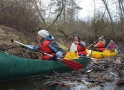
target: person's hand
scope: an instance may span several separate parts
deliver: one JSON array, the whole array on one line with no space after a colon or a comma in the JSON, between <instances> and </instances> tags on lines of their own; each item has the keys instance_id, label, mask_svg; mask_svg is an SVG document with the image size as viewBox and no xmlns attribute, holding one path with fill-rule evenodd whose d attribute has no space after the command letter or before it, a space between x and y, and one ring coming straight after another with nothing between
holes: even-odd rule
<instances>
[{"instance_id":1,"label":"person's hand","mask_svg":"<svg viewBox=\"0 0 124 90\"><path fill-rule=\"evenodd\" d=\"M56 54L57 59L58 58L62 58L63 57L63 53L60 51L59 50Z\"/></svg>"},{"instance_id":2,"label":"person's hand","mask_svg":"<svg viewBox=\"0 0 124 90\"><path fill-rule=\"evenodd\" d=\"M93 44L96 44L98 42L94 41Z\"/></svg>"},{"instance_id":3,"label":"person's hand","mask_svg":"<svg viewBox=\"0 0 124 90\"><path fill-rule=\"evenodd\" d=\"M79 42L78 41L74 41L75 44L79 44Z\"/></svg>"}]
</instances>

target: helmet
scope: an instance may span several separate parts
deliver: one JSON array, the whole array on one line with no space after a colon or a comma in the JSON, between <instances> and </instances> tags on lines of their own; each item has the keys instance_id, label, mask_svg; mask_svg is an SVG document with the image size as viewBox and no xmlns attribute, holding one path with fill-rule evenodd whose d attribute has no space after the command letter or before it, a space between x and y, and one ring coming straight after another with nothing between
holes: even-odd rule
<instances>
[{"instance_id":1,"label":"helmet","mask_svg":"<svg viewBox=\"0 0 124 90\"><path fill-rule=\"evenodd\" d=\"M49 32L46 30L40 30L39 32L38 30L38 35L39 35L44 38L47 36L49 36Z\"/></svg>"}]
</instances>

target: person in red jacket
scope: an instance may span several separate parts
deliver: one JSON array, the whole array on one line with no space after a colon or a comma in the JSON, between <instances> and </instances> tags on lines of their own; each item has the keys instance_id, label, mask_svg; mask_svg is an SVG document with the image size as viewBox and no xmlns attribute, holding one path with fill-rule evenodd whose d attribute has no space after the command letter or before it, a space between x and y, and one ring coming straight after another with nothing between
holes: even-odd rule
<instances>
[{"instance_id":1,"label":"person in red jacket","mask_svg":"<svg viewBox=\"0 0 124 90\"><path fill-rule=\"evenodd\" d=\"M86 45L84 41L80 40L80 37L76 35L75 37L74 35L74 40L71 44L69 48L69 51L76 51L79 57L84 56L86 56L87 52L86 51Z\"/></svg>"},{"instance_id":2,"label":"person in red jacket","mask_svg":"<svg viewBox=\"0 0 124 90\"><path fill-rule=\"evenodd\" d=\"M63 56L62 50L59 46L54 39L55 38L51 35L49 33L47 30L40 30L38 33L38 34L37 38L39 43L37 44L39 45L34 46L33 50L37 50L35 51L40 50L41 52L48 53L47 54L43 54L42 53L41 59L44 60L54 60L58 58L62 58ZM51 56L47 55L48 54L50 54ZM53 56L54 57L50 57L52 56Z\"/></svg>"},{"instance_id":3,"label":"person in red jacket","mask_svg":"<svg viewBox=\"0 0 124 90\"><path fill-rule=\"evenodd\" d=\"M105 49L105 45L106 43L104 38L100 37L97 43L92 46L95 47L96 50L99 51L104 51Z\"/></svg>"}]
</instances>

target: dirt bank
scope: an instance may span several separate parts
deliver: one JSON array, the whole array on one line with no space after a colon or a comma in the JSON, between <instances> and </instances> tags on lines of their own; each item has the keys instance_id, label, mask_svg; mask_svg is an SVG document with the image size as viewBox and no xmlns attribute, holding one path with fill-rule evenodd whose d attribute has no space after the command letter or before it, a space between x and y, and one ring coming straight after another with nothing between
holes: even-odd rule
<instances>
[{"instance_id":1,"label":"dirt bank","mask_svg":"<svg viewBox=\"0 0 124 90\"><path fill-rule=\"evenodd\" d=\"M20 41L23 37L24 38L23 34L19 32L15 29L10 28L5 26L0 25L0 45L14 45L11 43L11 39L15 39Z\"/></svg>"}]
</instances>

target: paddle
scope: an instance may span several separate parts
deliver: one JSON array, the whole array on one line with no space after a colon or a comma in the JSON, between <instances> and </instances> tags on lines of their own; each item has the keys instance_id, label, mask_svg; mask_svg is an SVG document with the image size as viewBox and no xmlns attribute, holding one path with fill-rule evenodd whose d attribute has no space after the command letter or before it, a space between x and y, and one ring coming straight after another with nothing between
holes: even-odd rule
<instances>
[{"instance_id":1,"label":"paddle","mask_svg":"<svg viewBox=\"0 0 124 90\"><path fill-rule=\"evenodd\" d=\"M56 58L59 60L67 66L72 68L76 70L78 70L82 68L82 64L75 62L71 60L62 59L60 58ZM16 41L12 39L11 42L14 42L23 46L27 48L32 49L29 45L26 45L20 42ZM51 57L53 57L53 56L47 53L43 52L39 50L36 50L41 53L42 53Z\"/></svg>"}]
</instances>

